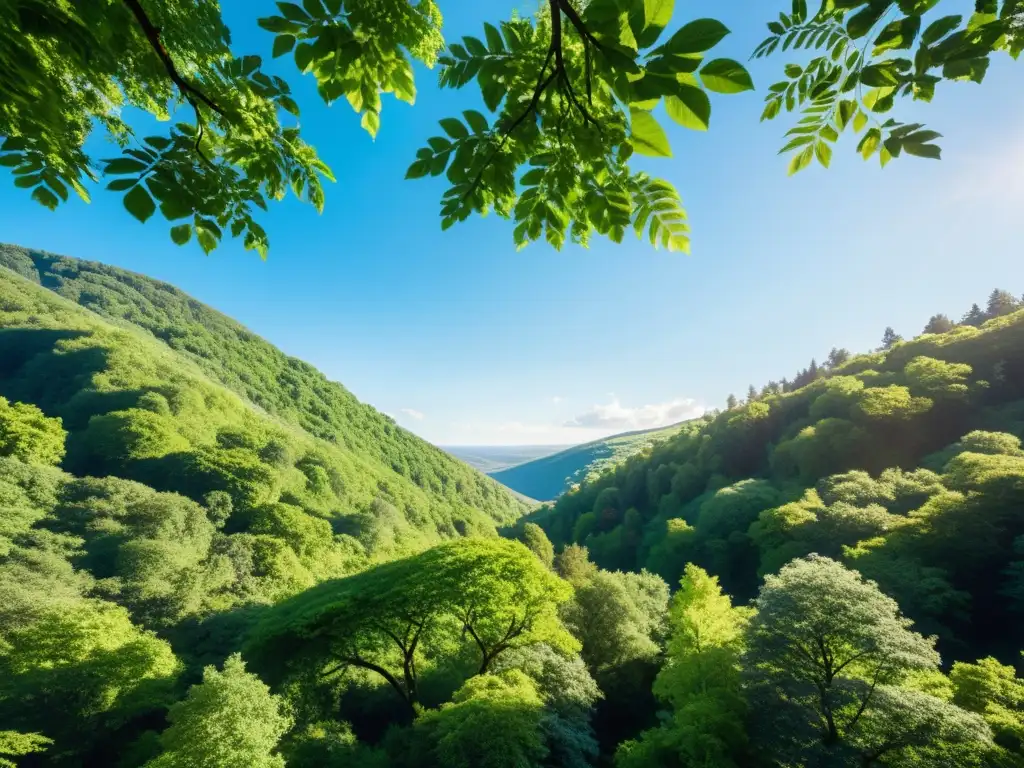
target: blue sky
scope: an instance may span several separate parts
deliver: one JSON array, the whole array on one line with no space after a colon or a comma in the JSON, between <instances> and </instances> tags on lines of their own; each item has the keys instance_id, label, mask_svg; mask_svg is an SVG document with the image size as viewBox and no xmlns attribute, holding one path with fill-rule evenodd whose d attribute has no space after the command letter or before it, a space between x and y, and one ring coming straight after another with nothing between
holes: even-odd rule
<instances>
[{"instance_id":1,"label":"blue sky","mask_svg":"<svg viewBox=\"0 0 1024 768\"><path fill-rule=\"evenodd\" d=\"M543 243L515 252L510 224L495 217L475 219L441 233L437 211L443 180L403 181L404 171L426 138L439 132L435 120L480 103L476 91L440 92L433 72L419 71L415 108L386 97L380 134L371 142L346 103L324 107L310 78L299 78L292 67L272 66L291 80L303 112L303 131L336 173L323 216L293 200L273 207L263 221L272 241L266 263L231 240L207 258L194 244L180 249L169 241L163 221L140 225L124 213L118 196L97 191L91 206L75 201L51 214L8 183L0 184L0 240L121 266L170 282L238 320L291 354L308 361L421 436L440 444L566 444L686 417L723 403L727 395L792 373L837 345L859 351L877 346L886 324L906 335L916 334L935 311L958 316L996 286L1024 292L1018 232L1024 194L1024 103L1019 98L1022 71L1000 56L983 84L943 84L933 105L900 104L899 119L919 119L943 133L944 161L900 159L884 170L860 160L847 137L828 172L817 167L787 179L785 159L776 155L785 123L758 124L764 91L786 60L751 66L758 92L715 98L710 132L690 133L666 120L675 157L644 164L678 185L693 225L693 256L666 254L635 240L554 251ZM713 53L746 60L780 1L680 2L675 22L714 15L735 31ZM480 33L482 21L506 18L517 2L443 0L447 38ZM223 2L237 50L269 56L272 37L254 25L272 2Z\"/></svg>"}]
</instances>

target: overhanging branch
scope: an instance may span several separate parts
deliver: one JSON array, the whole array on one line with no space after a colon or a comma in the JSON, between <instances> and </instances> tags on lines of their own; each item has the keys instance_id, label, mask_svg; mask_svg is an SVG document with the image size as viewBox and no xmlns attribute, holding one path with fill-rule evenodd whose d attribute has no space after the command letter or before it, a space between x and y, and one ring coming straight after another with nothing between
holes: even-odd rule
<instances>
[{"instance_id":1,"label":"overhanging branch","mask_svg":"<svg viewBox=\"0 0 1024 768\"><path fill-rule=\"evenodd\" d=\"M205 123L199 105L201 103L223 117L227 118L225 111L204 93L190 83L181 75L161 39L161 31L152 22L138 0L121 0L132 13L157 56L161 61L171 80L191 106L196 116L197 126L196 151L205 162L210 162L203 152L200 145L205 131Z\"/></svg>"},{"instance_id":2,"label":"overhanging branch","mask_svg":"<svg viewBox=\"0 0 1024 768\"><path fill-rule=\"evenodd\" d=\"M600 132L600 126L577 97L564 62L562 45L563 41L562 14L563 12L583 39L585 51L585 70L587 101L592 105L591 63L589 45L593 45L600 50L604 50L603 46L589 31L569 0L548 0L551 17L551 39L531 98L525 110L516 117L502 133L500 142L487 157L467 190L462 197L463 202L479 188L484 173L507 143L513 132L521 126L537 109L541 98L552 83L560 79L562 83L566 101L579 112L586 124L593 124ZM554 67L549 76L545 76L554 59Z\"/></svg>"}]
</instances>

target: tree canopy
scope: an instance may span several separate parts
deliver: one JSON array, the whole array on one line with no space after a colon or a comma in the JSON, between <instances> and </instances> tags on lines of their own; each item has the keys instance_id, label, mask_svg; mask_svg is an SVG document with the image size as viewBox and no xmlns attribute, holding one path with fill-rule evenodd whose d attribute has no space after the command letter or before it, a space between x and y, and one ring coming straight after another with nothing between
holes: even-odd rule
<instances>
[{"instance_id":1,"label":"tree canopy","mask_svg":"<svg viewBox=\"0 0 1024 768\"><path fill-rule=\"evenodd\" d=\"M689 250L688 225L679 194L670 182L630 168L633 153L668 158L673 151L653 110L661 103L670 118L687 129L708 130L712 108L709 93L735 94L755 87L742 63L708 54L730 31L715 19L676 20L673 0L547 0L534 16L484 24L483 35L445 43L440 8L431 0L307 0L278 3L278 14L257 20L273 36L272 56L291 56L299 73L313 75L324 103L346 98L371 136L380 129L384 93L411 104L416 94L412 62L439 67L440 86L459 89L476 80L490 117L472 108L440 122L444 134L430 137L411 165L406 177L445 176L450 184L441 201L442 228L488 210L514 220L517 246L543 238L558 249L568 240L585 245L594 232L620 242L628 228L669 250ZM234 51L216 2L122 0L98 4L16 2L0 10L0 56L3 62L0 163L13 169L15 184L51 210L75 194L88 201L88 183L103 176L131 215L144 223L159 210L176 244L195 239L207 253L228 233L265 257L270 243L257 214L289 192L323 210L323 180L335 177L302 137L299 110L286 79L264 73L261 57ZM805 0L793 0L791 11L768 23L771 35L753 53L758 58L789 49L821 53L802 64L786 64L786 79L769 87L763 120L798 110L802 116L783 151L793 151L791 174L817 160L828 166L833 144L847 128L863 136L857 150L863 155L939 157L936 132L883 117L900 97L929 101L942 80L982 82L992 53L1005 51L1016 58L1022 47L1020 0L983 0L973 15L933 16L937 0L824 0L813 14ZM100 125L122 154L97 161L85 152L86 139ZM171 123L167 133L137 136L134 109Z\"/></svg>"}]
</instances>

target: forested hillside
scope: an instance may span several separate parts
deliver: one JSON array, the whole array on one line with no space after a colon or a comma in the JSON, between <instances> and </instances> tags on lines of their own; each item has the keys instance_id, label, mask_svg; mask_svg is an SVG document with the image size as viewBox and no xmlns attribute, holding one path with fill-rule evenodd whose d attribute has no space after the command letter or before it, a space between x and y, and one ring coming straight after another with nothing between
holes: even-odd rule
<instances>
[{"instance_id":1,"label":"forested hillside","mask_svg":"<svg viewBox=\"0 0 1024 768\"><path fill-rule=\"evenodd\" d=\"M37 404L49 415L62 417L70 434L67 468L78 474L119 474L199 499L206 491L231 489L192 487L171 464L184 461L183 451L211 450L220 465L233 460L233 479L209 482L252 484L240 493L267 499L275 492L255 489L261 481L270 488L273 474L316 474L315 465L332 478L328 494L309 508L327 516L338 510L409 522L413 539L420 530L454 536L456 529L509 521L519 515L523 506L498 485L405 430L302 361L287 356L234 321L163 283L112 267L10 246L0 246L0 265L87 309L79 313L6 275L2 289L9 298L2 319L4 359L0 395ZM173 436L154 456L142 445L149 434ZM100 428L111 444L93 445ZM375 503L390 508L370 513ZM55 381L57 370L69 381Z\"/></svg>"},{"instance_id":2,"label":"forested hillside","mask_svg":"<svg viewBox=\"0 0 1024 768\"><path fill-rule=\"evenodd\" d=\"M681 427L677 424L668 427L625 433L571 447L548 456L538 458L501 470L489 472L490 476L512 489L530 498L542 501L552 500L575 485L634 455L675 434Z\"/></svg>"},{"instance_id":3,"label":"forested hillside","mask_svg":"<svg viewBox=\"0 0 1024 768\"><path fill-rule=\"evenodd\" d=\"M585 544L597 565L618 569L648 569L676 584L686 563L694 563L719 576L726 592L743 601L753 598L764 575L777 572L787 561L813 552L838 558L878 583L924 631L940 635L942 649L953 657L998 653L1011 660L1021 649L1024 630L1024 464L1024 311L1012 295L996 290L986 311L975 305L955 327L943 314L932 318L926 333L906 342L887 329L881 350L856 356L834 349L829 365L812 364L793 380L751 389L747 401L685 427L679 435L589 481L534 516L557 547L572 542Z\"/></svg>"},{"instance_id":4,"label":"forested hillside","mask_svg":"<svg viewBox=\"0 0 1024 768\"><path fill-rule=\"evenodd\" d=\"M7 247L0 289L0 765L141 768L589 768L844 766L1019 768L1024 765L1024 683L1017 676L1024 610L1024 312L1002 293L962 325L904 343L888 333L885 350L853 358L840 353L726 411L674 428L678 433L590 480L544 509L529 523L506 490L401 430L310 370L170 287L116 270Z\"/></svg>"}]
</instances>

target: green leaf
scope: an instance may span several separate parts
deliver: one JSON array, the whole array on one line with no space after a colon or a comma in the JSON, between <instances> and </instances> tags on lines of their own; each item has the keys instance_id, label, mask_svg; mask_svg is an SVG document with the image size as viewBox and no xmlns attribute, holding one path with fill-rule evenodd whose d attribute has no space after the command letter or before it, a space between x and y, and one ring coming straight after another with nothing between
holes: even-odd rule
<instances>
[{"instance_id":1,"label":"green leaf","mask_svg":"<svg viewBox=\"0 0 1024 768\"><path fill-rule=\"evenodd\" d=\"M839 102L836 113L836 123L840 132L842 132L853 116L857 108L856 102L849 100L843 100Z\"/></svg>"},{"instance_id":2,"label":"green leaf","mask_svg":"<svg viewBox=\"0 0 1024 768\"><path fill-rule=\"evenodd\" d=\"M637 37L638 48L645 48L654 44L671 19L674 8L674 0L644 0L644 26L642 31Z\"/></svg>"},{"instance_id":3,"label":"green leaf","mask_svg":"<svg viewBox=\"0 0 1024 768\"><path fill-rule=\"evenodd\" d=\"M431 165L429 160L418 159L410 165L405 175L405 179L414 179L421 178L429 174Z\"/></svg>"},{"instance_id":4,"label":"green leaf","mask_svg":"<svg viewBox=\"0 0 1024 768\"><path fill-rule=\"evenodd\" d=\"M380 122L380 118L379 113L372 111L367 111L363 113L361 120L361 127L369 133L372 138L375 138L379 130Z\"/></svg>"},{"instance_id":5,"label":"green leaf","mask_svg":"<svg viewBox=\"0 0 1024 768\"><path fill-rule=\"evenodd\" d=\"M706 92L696 87L684 85L680 87L674 95L666 97L665 102L666 110L671 119L684 127L693 130L706 131L709 126L711 111L711 104Z\"/></svg>"},{"instance_id":6,"label":"green leaf","mask_svg":"<svg viewBox=\"0 0 1024 768\"><path fill-rule=\"evenodd\" d=\"M298 105L291 97L284 95L277 98L278 105L294 116L299 116L300 112Z\"/></svg>"},{"instance_id":7,"label":"green leaf","mask_svg":"<svg viewBox=\"0 0 1024 768\"><path fill-rule=\"evenodd\" d=\"M277 2L277 5L283 16L287 19L294 21L307 23L311 21L310 17L302 8L295 4L290 2Z\"/></svg>"},{"instance_id":8,"label":"green leaf","mask_svg":"<svg viewBox=\"0 0 1024 768\"><path fill-rule=\"evenodd\" d=\"M468 129L457 118L445 118L438 121L447 134L456 140L465 138L470 135Z\"/></svg>"},{"instance_id":9,"label":"green leaf","mask_svg":"<svg viewBox=\"0 0 1024 768\"><path fill-rule=\"evenodd\" d=\"M921 42L925 45L931 45L937 42L958 27L962 23L963 17L960 15L951 15L940 18L928 26L921 37Z\"/></svg>"},{"instance_id":10,"label":"green leaf","mask_svg":"<svg viewBox=\"0 0 1024 768\"><path fill-rule=\"evenodd\" d=\"M708 89L715 92L726 94L737 93L753 89L754 85L748 71L739 63L730 59L716 59L707 63L700 71L701 80Z\"/></svg>"},{"instance_id":11,"label":"green leaf","mask_svg":"<svg viewBox=\"0 0 1024 768\"><path fill-rule=\"evenodd\" d=\"M137 185L130 190L125 196L123 200L124 207L139 221L144 223L152 216L156 209L156 205L150 195L143 186Z\"/></svg>"},{"instance_id":12,"label":"green leaf","mask_svg":"<svg viewBox=\"0 0 1024 768\"><path fill-rule=\"evenodd\" d=\"M143 171L147 168L147 164L132 158L117 158L106 162L104 172L108 174L118 175L125 174L135 174Z\"/></svg>"},{"instance_id":13,"label":"green leaf","mask_svg":"<svg viewBox=\"0 0 1024 768\"><path fill-rule=\"evenodd\" d=\"M705 18L696 20L687 24L678 30L659 50L674 54L695 53L700 53L711 49L731 31L721 23L714 19Z\"/></svg>"},{"instance_id":14,"label":"green leaf","mask_svg":"<svg viewBox=\"0 0 1024 768\"><path fill-rule=\"evenodd\" d=\"M912 143L906 140L902 146L903 150L908 154L918 157L933 159L941 159L941 149L938 145L922 143Z\"/></svg>"},{"instance_id":15,"label":"green leaf","mask_svg":"<svg viewBox=\"0 0 1024 768\"><path fill-rule=\"evenodd\" d=\"M464 118L474 133L479 134L486 132L489 128L487 118L482 114L475 110L465 110L463 113Z\"/></svg>"},{"instance_id":16,"label":"green leaf","mask_svg":"<svg viewBox=\"0 0 1024 768\"><path fill-rule=\"evenodd\" d=\"M217 247L217 240L213 233L201 226L197 225L195 229L198 242L203 250L207 255Z\"/></svg>"},{"instance_id":17,"label":"green leaf","mask_svg":"<svg viewBox=\"0 0 1024 768\"><path fill-rule=\"evenodd\" d=\"M187 224L183 224L172 227L170 231L170 235L173 242L179 246L184 245L191 239L192 231L191 225Z\"/></svg>"},{"instance_id":18,"label":"green leaf","mask_svg":"<svg viewBox=\"0 0 1024 768\"><path fill-rule=\"evenodd\" d=\"M813 159L815 150L813 145L809 145L802 151L793 157L788 168L788 175L791 176L808 166Z\"/></svg>"},{"instance_id":19,"label":"green leaf","mask_svg":"<svg viewBox=\"0 0 1024 768\"><path fill-rule=\"evenodd\" d=\"M860 132L868 122L868 116L862 111L858 111L853 120L853 128L855 133L860 133Z\"/></svg>"},{"instance_id":20,"label":"green leaf","mask_svg":"<svg viewBox=\"0 0 1024 768\"><path fill-rule=\"evenodd\" d=\"M291 35L278 35L274 41L272 51L272 56L276 58L289 52L293 49L296 43L296 38Z\"/></svg>"},{"instance_id":21,"label":"green leaf","mask_svg":"<svg viewBox=\"0 0 1024 768\"><path fill-rule=\"evenodd\" d=\"M631 107L631 141L637 153L649 156L662 157L671 157L672 155L667 136L658 122L651 113Z\"/></svg>"},{"instance_id":22,"label":"green leaf","mask_svg":"<svg viewBox=\"0 0 1024 768\"><path fill-rule=\"evenodd\" d=\"M803 69L798 64L791 63L784 66L784 71L787 77L792 78L797 78L803 73Z\"/></svg>"},{"instance_id":23,"label":"green leaf","mask_svg":"<svg viewBox=\"0 0 1024 768\"><path fill-rule=\"evenodd\" d=\"M505 49L504 42L498 29L489 23L485 22L484 24L485 36L488 47L492 53L502 53Z\"/></svg>"},{"instance_id":24,"label":"green leaf","mask_svg":"<svg viewBox=\"0 0 1024 768\"><path fill-rule=\"evenodd\" d=\"M135 178L118 178L111 181L106 185L106 189L113 191L124 191L136 185L139 181Z\"/></svg>"},{"instance_id":25,"label":"green leaf","mask_svg":"<svg viewBox=\"0 0 1024 768\"><path fill-rule=\"evenodd\" d=\"M832 157L832 149L830 145L824 141L818 140L814 147L816 157L823 167L828 168Z\"/></svg>"},{"instance_id":26,"label":"green leaf","mask_svg":"<svg viewBox=\"0 0 1024 768\"><path fill-rule=\"evenodd\" d=\"M297 68L303 73L307 72L313 60L314 52L313 44L302 42L295 49L294 58Z\"/></svg>"},{"instance_id":27,"label":"green leaf","mask_svg":"<svg viewBox=\"0 0 1024 768\"><path fill-rule=\"evenodd\" d=\"M35 189L31 195L32 199L43 205L52 211L58 207L59 201L55 194L45 187L40 186Z\"/></svg>"},{"instance_id":28,"label":"green leaf","mask_svg":"<svg viewBox=\"0 0 1024 768\"><path fill-rule=\"evenodd\" d=\"M39 174L34 174L32 175L20 176L14 179L14 185L19 188L30 188L42 183L42 176Z\"/></svg>"},{"instance_id":29,"label":"green leaf","mask_svg":"<svg viewBox=\"0 0 1024 768\"><path fill-rule=\"evenodd\" d=\"M857 148L865 160L869 159L878 148L881 143L881 131L877 128L871 128L862 139Z\"/></svg>"},{"instance_id":30,"label":"green leaf","mask_svg":"<svg viewBox=\"0 0 1024 768\"><path fill-rule=\"evenodd\" d=\"M886 2L870 2L859 12L850 17L846 25L847 31L851 38L857 39L867 34L889 9L891 4Z\"/></svg>"}]
</instances>

